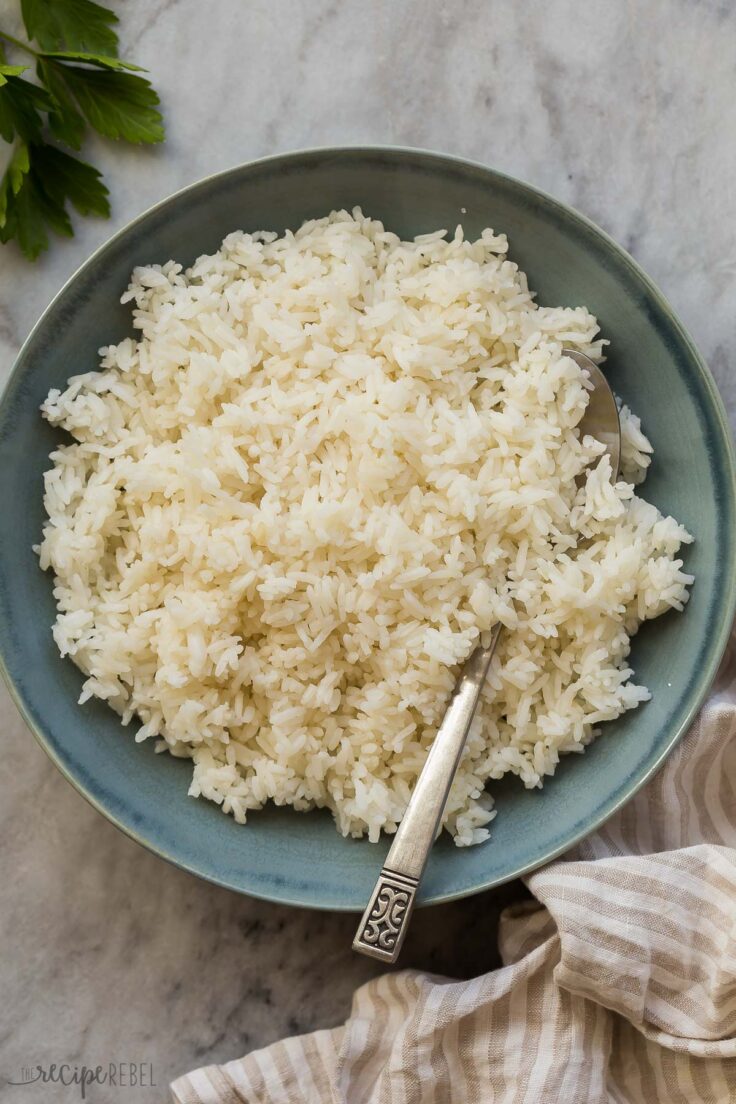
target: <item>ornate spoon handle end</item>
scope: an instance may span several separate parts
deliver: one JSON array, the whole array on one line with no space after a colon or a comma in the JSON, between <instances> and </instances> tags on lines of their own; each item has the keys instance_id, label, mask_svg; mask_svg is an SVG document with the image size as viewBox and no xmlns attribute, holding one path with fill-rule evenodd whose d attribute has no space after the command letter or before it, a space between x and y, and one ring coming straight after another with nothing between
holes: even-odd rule
<instances>
[{"instance_id":1,"label":"ornate spoon handle end","mask_svg":"<svg viewBox=\"0 0 736 1104\"><path fill-rule=\"evenodd\" d=\"M418 880L383 867L371 898L360 923L353 945L354 950L384 962L393 963L398 957L409 922L418 886Z\"/></svg>"}]
</instances>

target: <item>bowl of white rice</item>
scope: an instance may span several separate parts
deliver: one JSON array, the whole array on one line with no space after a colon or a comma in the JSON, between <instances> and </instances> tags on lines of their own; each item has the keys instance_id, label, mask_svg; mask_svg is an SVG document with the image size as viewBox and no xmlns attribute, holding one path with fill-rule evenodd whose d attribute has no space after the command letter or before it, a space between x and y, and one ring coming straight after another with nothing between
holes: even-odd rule
<instances>
[{"instance_id":1,"label":"bowl of white rice","mask_svg":"<svg viewBox=\"0 0 736 1104\"><path fill-rule=\"evenodd\" d=\"M47 310L22 349L0 406L0 654L9 686L32 731L68 779L106 816L141 843L193 873L244 893L314 907L361 910L412 792L462 664L482 635L500 621L503 631L424 881L426 904L470 894L520 875L569 848L619 808L656 770L696 715L722 654L735 607L734 462L728 425L711 375L668 305L630 257L587 219L533 188L478 165L416 150L350 148L308 151L265 159L196 183L144 214L92 255ZM599 362L620 404L621 470L614 473L602 443L580 431L590 386L570 347Z\"/></svg>"}]
</instances>

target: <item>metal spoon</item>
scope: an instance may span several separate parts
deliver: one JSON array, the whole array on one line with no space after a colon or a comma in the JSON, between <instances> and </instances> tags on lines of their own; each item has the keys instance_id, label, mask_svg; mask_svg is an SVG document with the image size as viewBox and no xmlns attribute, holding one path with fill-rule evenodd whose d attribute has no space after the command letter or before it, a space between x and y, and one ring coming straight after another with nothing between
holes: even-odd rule
<instances>
[{"instance_id":1,"label":"metal spoon","mask_svg":"<svg viewBox=\"0 0 736 1104\"><path fill-rule=\"evenodd\" d=\"M357 931L353 944L353 950L389 963L396 961L406 933L421 878L438 831L448 796L477 706L501 628L499 623L480 643L465 662L441 725L434 740ZM563 353L588 372L592 388L588 406L579 427L581 435L591 435L604 443L611 460L613 479L617 477L620 460L620 423L615 398L603 374L590 358L575 350L563 348Z\"/></svg>"}]
</instances>

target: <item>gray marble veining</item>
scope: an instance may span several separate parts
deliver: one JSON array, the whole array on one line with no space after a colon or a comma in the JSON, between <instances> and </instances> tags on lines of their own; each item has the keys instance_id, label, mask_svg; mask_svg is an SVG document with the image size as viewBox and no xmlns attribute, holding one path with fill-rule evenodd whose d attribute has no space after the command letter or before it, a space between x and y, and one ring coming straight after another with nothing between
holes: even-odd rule
<instances>
[{"instance_id":1,"label":"gray marble veining","mask_svg":"<svg viewBox=\"0 0 736 1104\"><path fill-rule=\"evenodd\" d=\"M163 99L169 138L160 150L130 150L92 142L88 156L105 169L113 200L112 222L78 221L77 236L32 267L10 247L0 250L0 380L5 378L19 345L44 306L79 263L116 228L160 198L203 175L261 155L314 144L391 143L430 147L477 159L534 183L584 211L627 247L661 286L709 361L736 425L736 378L730 363L736 284L736 106L734 99L736 8L713 0L649 0L645 3L564 0L519 4L482 0L309 0L129 0L118 6L124 51L149 69ZM1 834L0 1099L8 1099L7 1078L29 1062L152 1061L159 1088L132 1092L127 1100L163 1100L168 1079L192 1065L228 1059L283 1035L335 1024L346 1014L353 988L381 968L349 952L354 918L292 910L242 898L201 883L146 853L107 824L65 783L26 731L4 690L0 690L0 728L3 750ZM466 976L494 965L497 912L514 890L418 914L404 963ZM72 1090L14 1089L17 1101L71 1101ZM0 13L14 11L14 0L1 0Z\"/></svg>"}]
</instances>

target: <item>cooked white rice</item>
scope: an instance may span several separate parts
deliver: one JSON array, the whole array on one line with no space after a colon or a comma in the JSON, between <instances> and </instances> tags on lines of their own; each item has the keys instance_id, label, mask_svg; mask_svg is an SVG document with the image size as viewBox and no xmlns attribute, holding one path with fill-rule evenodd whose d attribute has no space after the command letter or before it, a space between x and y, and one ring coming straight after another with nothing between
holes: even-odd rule
<instances>
[{"instance_id":1,"label":"cooked white rice","mask_svg":"<svg viewBox=\"0 0 736 1104\"><path fill-rule=\"evenodd\" d=\"M623 408L623 479L614 485L602 444L576 431L587 403L586 376L560 349L571 345L600 360L597 320L584 308L537 308L521 271L507 259L507 240L488 229L474 243L439 231L406 243L357 209L305 224L297 233L233 233L185 272L176 262L137 268L126 293L140 337L101 350L101 370L71 378L65 392L51 391L42 413L75 439L54 452L45 483L46 522L39 561L56 575L56 644L87 676L80 702L96 695L139 728L136 737L194 761L190 794L210 798L239 821L269 800L301 809L329 806L342 833L356 836L396 830L441 718L459 668L482 632L500 620L505 628L444 819L458 845L483 841L494 812L484 784L513 771L527 787L540 786L564 752L582 751L600 725L649 697L628 668L629 638L643 620L684 605L690 580L676 556L688 532L633 493L652 456L636 417Z\"/></svg>"}]
</instances>

